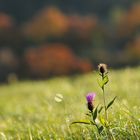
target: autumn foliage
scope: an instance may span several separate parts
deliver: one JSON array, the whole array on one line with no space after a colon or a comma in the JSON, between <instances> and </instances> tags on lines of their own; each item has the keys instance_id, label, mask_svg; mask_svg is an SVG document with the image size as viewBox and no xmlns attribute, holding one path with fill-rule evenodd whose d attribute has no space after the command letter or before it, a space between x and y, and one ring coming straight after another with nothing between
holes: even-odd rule
<instances>
[{"instance_id":1,"label":"autumn foliage","mask_svg":"<svg viewBox=\"0 0 140 140\"><path fill-rule=\"evenodd\" d=\"M13 27L14 23L13 19L11 19L13 18L4 13L0 13L0 29L8 29Z\"/></svg>"},{"instance_id":2,"label":"autumn foliage","mask_svg":"<svg viewBox=\"0 0 140 140\"><path fill-rule=\"evenodd\" d=\"M17 22L15 17L13 17L3 12L0 12L0 60L1 70L3 66L4 68L3 72L7 73L11 73L10 69L16 73L16 72L20 75L26 76L30 77L30 76L39 78L40 77L46 77L54 75L67 75L75 73L81 73L88 72L92 70L92 65L96 64L102 61L108 63L112 66L121 66L129 64L137 64L140 59L140 36L139 38L140 30L140 3L130 5L132 6L124 9L118 7L116 11L112 9L110 14L111 16L106 19L95 13L83 14L63 11L63 10L56 7L50 6L45 7L36 13L20 23ZM91 62L90 62L82 58L88 58ZM5 69L8 67L7 72Z\"/></svg>"},{"instance_id":3,"label":"autumn foliage","mask_svg":"<svg viewBox=\"0 0 140 140\"><path fill-rule=\"evenodd\" d=\"M92 30L96 27L97 23L97 18L91 16L87 16L69 15L66 16L66 15L58 9L53 7L49 7L51 8L45 8L30 21L26 23L23 27L23 32L25 35L26 36L30 38L39 40L40 39L45 39L48 37L58 37L62 36L67 35L70 33L74 33L72 34L82 38L89 38L87 37L91 36Z\"/></svg>"},{"instance_id":4,"label":"autumn foliage","mask_svg":"<svg viewBox=\"0 0 140 140\"><path fill-rule=\"evenodd\" d=\"M131 35L131 34L137 30L140 26L140 4L135 4L124 14L123 15L119 23L118 28L118 35L123 37Z\"/></svg>"},{"instance_id":5,"label":"autumn foliage","mask_svg":"<svg viewBox=\"0 0 140 140\"><path fill-rule=\"evenodd\" d=\"M25 56L25 60L28 67L28 70L31 75L37 77L37 76L42 77L44 77L52 75L63 75L75 73L80 72L86 72L91 71L92 67L91 63L88 61L80 59L74 55L74 54L71 49L66 46L62 44L46 44L48 45L44 45L38 48L31 48L26 51Z\"/></svg>"},{"instance_id":6,"label":"autumn foliage","mask_svg":"<svg viewBox=\"0 0 140 140\"><path fill-rule=\"evenodd\" d=\"M38 39L43 39L49 36L59 36L63 35L66 31L68 27L68 23L67 18L65 15L63 15L61 11L60 11L56 8L50 8L48 9L44 9L38 14L29 22L24 25L23 30L24 34L29 37L31 38Z\"/></svg>"}]
</instances>

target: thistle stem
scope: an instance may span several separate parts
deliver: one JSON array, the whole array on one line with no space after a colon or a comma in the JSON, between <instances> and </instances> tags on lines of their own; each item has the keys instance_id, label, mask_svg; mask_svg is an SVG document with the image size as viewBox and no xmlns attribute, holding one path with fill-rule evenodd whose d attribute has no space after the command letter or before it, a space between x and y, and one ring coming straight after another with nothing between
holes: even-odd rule
<instances>
[{"instance_id":1,"label":"thistle stem","mask_svg":"<svg viewBox=\"0 0 140 140\"><path fill-rule=\"evenodd\" d=\"M94 119L93 120L93 121L97 129L99 134L100 134L99 128ZM93 111L91 111L92 117L92 119L94 115Z\"/></svg>"},{"instance_id":2,"label":"thistle stem","mask_svg":"<svg viewBox=\"0 0 140 140\"><path fill-rule=\"evenodd\" d=\"M103 97L104 107L105 115L105 119L108 120L108 116L107 112L106 103L105 95L104 86L102 88L103 93ZM104 79L104 75L102 73L102 81Z\"/></svg>"}]
</instances>

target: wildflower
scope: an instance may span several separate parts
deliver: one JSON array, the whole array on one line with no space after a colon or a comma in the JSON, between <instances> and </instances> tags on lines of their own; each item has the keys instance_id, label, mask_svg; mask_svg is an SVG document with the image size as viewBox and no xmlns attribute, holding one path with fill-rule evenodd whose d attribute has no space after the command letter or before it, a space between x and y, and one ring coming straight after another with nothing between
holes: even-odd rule
<instances>
[{"instance_id":1,"label":"wildflower","mask_svg":"<svg viewBox=\"0 0 140 140\"><path fill-rule=\"evenodd\" d=\"M102 63L98 65L98 69L101 74L106 74L107 72L107 65L103 63Z\"/></svg>"},{"instance_id":2,"label":"wildflower","mask_svg":"<svg viewBox=\"0 0 140 140\"><path fill-rule=\"evenodd\" d=\"M95 93L90 93L86 96L87 102L87 106L90 111L93 111L94 106L93 105L93 101L96 95Z\"/></svg>"}]
</instances>

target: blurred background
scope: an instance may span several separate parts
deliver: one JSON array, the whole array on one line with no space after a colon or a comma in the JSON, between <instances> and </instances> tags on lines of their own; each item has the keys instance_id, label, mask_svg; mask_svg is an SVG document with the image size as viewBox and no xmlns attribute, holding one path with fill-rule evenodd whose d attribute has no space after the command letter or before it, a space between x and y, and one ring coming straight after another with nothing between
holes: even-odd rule
<instances>
[{"instance_id":1,"label":"blurred background","mask_svg":"<svg viewBox=\"0 0 140 140\"><path fill-rule=\"evenodd\" d=\"M2 82L20 79L42 79L54 76L65 75L69 75L79 73L84 73L92 71L98 63L103 62L109 64L110 67L115 68L120 68L128 66L135 66L140 64L140 0L64 0L0 0L0 81Z\"/></svg>"}]
</instances>

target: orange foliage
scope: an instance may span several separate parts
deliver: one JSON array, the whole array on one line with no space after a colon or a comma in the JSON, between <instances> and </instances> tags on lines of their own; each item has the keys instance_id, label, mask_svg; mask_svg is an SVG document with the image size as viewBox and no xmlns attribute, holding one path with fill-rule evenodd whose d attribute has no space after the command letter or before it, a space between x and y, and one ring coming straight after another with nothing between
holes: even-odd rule
<instances>
[{"instance_id":1,"label":"orange foliage","mask_svg":"<svg viewBox=\"0 0 140 140\"><path fill-rule=\"evenodd\" d=\"M87 16L83 16L73 15L75 16L70 16L69 19L69 31L71 31L71 30L76 33L77 33L77 35L82 37L85 38L89 37L89 34L90 36L92 32L95 27L96 27L97 23L97 19L95 17Z\"/></svg>"},{"instance_id":2,"label":"orange foliage","mask_svg":"<svg viewBox=\"0 0 140 140\"><path fill-rule=\"evenodd\" d=\"M23 29L23 30L25 34L25 35L37 38L43 38L47 36L56 36L64 34L65 31L66 33L68 23L67 22L67 17L60 12L57 8L51 7L52 8L45 9L41 11L38 15L33 18L31 22L27 23Z\"/></svg>"},{"instance_id":3,"label":"orange foliage","mask_svg":"<svg viewBox=\"0 0 140 140\"><path fill-rule=\"evenodd\" d=\"M97 24L97 20L95 17L87 16L67 16L60 11L59 9L52 7L51 7L47 9L46 8L43 10L37 15L28 23L23 26L23 31L25 35L34 39L43 39L49 36L53 36L57 37L59 36L63 36L67 33L72 32L75 34L84 38L89 36L92 31L96 26Z\"/></svg>"},{"instance_id":4,"label":"orange foliage","mask_svg":"<svg viewBox=\"0 0 140 140\"><path fill-rule=\"evenodd\" d=\"M137 4L133 5L131 9L125 14L123 15L120 21L118 28L118 34L121 36L127 36L129 35L136 29L140 26L140 4Z\"/></svg>"},{"instance_id":5,"label":"orange foliage","mask_svg":"<svg viewBox=\"0 0 140 140\"><path fill-rule=\"evenodd\" d=\"M49 75L60 75L64 74L64 75L73 73L78 72L86 72L91 71L92 67L90 63L88 61L82 60L76 57L73 53L71 49L66 46L62 44L48 44L50 45L45 45L40 47L40 48L29 48L25 54L25 60L28 66L30 73L37 76L45 77Z\"/></svg>"},{"instance_id":6,"label":"orange foliage","mask_svg":"<svg viewBox=\"0 0 140 140\"><path fill-rule=\"evenodd\" d=\"M0 13L0 29L8 29L12 27L13 27L14 23L13 19L9 16L4 13Z\"/></svg>"}]
</instances>

